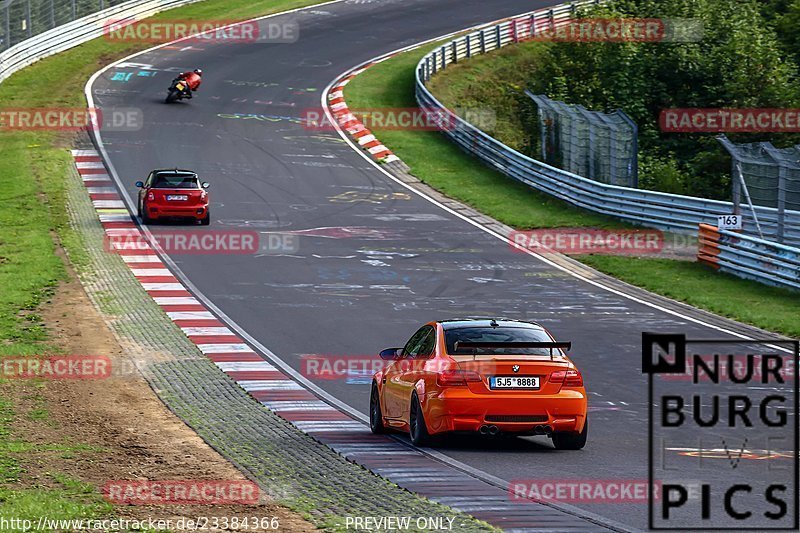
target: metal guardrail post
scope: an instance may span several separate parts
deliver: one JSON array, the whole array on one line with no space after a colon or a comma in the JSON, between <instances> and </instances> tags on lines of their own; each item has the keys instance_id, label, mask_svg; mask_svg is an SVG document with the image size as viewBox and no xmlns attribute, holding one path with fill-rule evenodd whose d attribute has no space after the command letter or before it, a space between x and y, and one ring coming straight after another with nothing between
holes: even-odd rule
<instances>
[{"instance_id":1,"label":"metal guardrail post","mask_svg":"<svg viewBox=\"0 0 800 533\"><path fill-rule=\"evenodd\" d=\"M741 163L737 162L737 176L739 181L746 200L750 208L760 238L764 238L757 215L748 190L741 167Z\"/></svg>"},{"instance_id":2,"label":"metal guardrail post","mask_svg":"<svg viewBox=\"0 0 800 533\"><path fill-rule=\"evenodd\" d=\"M595 172L596 160L596 131L595 122L591 120L590 113L586 109L581 106L576 106L576 109L580 114L588 125L589 137L589 142L587 158L586 164L587 162L588 178L595 181L597 173Z\"/></svg>"},{"instance_id":3,"label":"metal guardrail post","mask_svg":"<svg viewBox=\"0 0 800 533\"><path fill-rule=\"evenodd\" d=\"M537 105L537 112L540 117L539 119L540 127L541 155L542 161L547 161L547 128L543 119L543 112L541 108Z\"/></svg>"},{"instance_id":4,"label":"metal guardrail post","mask_svg":"<svg viewBox=\"0 0 800 533\"><path fill-rule=\"evenodd\" d=\"M26 0L25 19L27 32L27 36L29 39L32 35L31 11L31 0Z\"/></svg>"},{"instance_id":5,"label":"metal guardrail post","mask_svg":"<svg viewBox=\"0 0 800 533\"><path fill-rule=\"evenodd\" d=\"M733 179L732 190L733 214L740 214L741 210L741 188L740 183L738 179ZM731 175L736 176L737 175L739 166L739 161L733 158L732 165L732 170Z\"/></svg>"},{"instance_id":6,"label":"metal guardrail post","mask_svg":"<svg viewBox=\"0 0 800 533\"><path fill-rule=\"evenodd\" d=\"M618 166L617 144L618 140L618 133L616 128L609 128L611 142L610 143L610 158L612 163L610 167L610 182L614 185L619 183L617 174Z\"/></svg>"},{"instance_id":7,"label":"metal guardrail post","mask_svg":"<svg viewBox=\"0 0 800 533\"><path fill-rule=\"evenodd\" d=\"M779 165L778 188L778 202L777 207L778 211L777 216L777 233L776 238L779 243L784 243L785 216L786 194L786 180L787 168L783 165Z\"/></svg>"},{"instance_id":8,"label":"metal guardrail post","mask_svg":"<svg viewBox=\"0 0 800 533\"><path fill-rule=\"evenodd\" d=\"M467 58L471 58L471 34L466 36L466 56Z\"/></svg>"},{"instance_id":9,"label":"metal guardrail post","mask_svg":"<svg viewBox=\"0 0 800 533\"><path fill-rule=\"evenodd\" d=\"M494 49L498 49L501 48L502 42L502 37L500 24L495 27L496 31L496 48Z\"/></svg>"},{"instance_id":10,"label":"metal guardrail post","mask_svg":"<svg viewBox=\"0 0 800 533\"><path fill-rule=\"evenodd\" d=\"M4 47L5 49L9 48L12 44L11 40L10 19L10 6L7 2L4 7L5 11L5 38Z\"/></svg>"},{"instance_id":11,"label":"metal guardrail post","mask_svg":"<svg viewBox=\"0 0 800 533\"><path fill-rule=\"evenodd\" d=\"M632 151L632 159L629 163L629 186L633 188L638 188L639 168L638 150L639 146L638 139L638 126L622 109L618 109L617 113L632 129L633 138L632 139L633 144Z\"/></svg>"},{"instance_id":12,"label":"metal guardrail post","mask_svg":"<svg viewBox=\"0 0 800 533\"><path fill-rule=\"evenodd\" d=\"M480 34L480 44L481 54L485 54L486 52L486 46L485 31L481 29Z\"/></svg>"},{"instance_id":13,"label":"metal guardrail post","mask_svg":"<svg viewBox=\"0 0 800 533\"><path fill-rule=\"evenodd\" d=\"M737 153L732 144L724 134L716 138L725 148L731 155L732 159L731 168L732 184L731 195L733 206L733 214L740 214L741 194L741 189L739 181L736 177L739 170L739 166L740 162L737 157Z\"/></svg>"},{"instance_id":14,"label":"metal guardrail post","mask_svg":"<svg viewBox=\"0 0 800 533\"><path fill-rule=\"evenodd\" d=\"M452 62L457 64L458 60L458 56L457 41L453 40L451 48L452 48Z\"/></svg>"}]
</instances>

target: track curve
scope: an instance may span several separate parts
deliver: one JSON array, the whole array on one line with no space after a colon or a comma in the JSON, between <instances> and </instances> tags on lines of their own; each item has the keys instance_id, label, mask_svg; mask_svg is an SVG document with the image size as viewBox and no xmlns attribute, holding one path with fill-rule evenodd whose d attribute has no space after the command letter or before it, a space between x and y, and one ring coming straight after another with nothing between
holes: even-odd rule
<instances>
[{"instance_id":1,"label":"track curve","mask_svg":"<svg viewBox=\"0 0 800 533\"><path fill-rule=\"evenodd\" d=\"M574 358L586 376L592 404L590 445L581 453L555 452L544 438L487 443L477 440L450 445L439 452L504 481L522 478L613 479L647 479L647 383L639 368L641 331L680 331L696 337L722 335L690 318L663 311L584 282L549 264L512 251L507 244L393 181L333 133L308 131L298 121L303 109L318 107L322 90L347 68L403 46L553 3L527 0L387 0L332 3L286 15L300 24L300 39L294 44L228 44L161 47L141 54L101 73L89 88L98 107L139 107L145 124L139 131L102 132L103 145L128 194L135 197L134 182L156 167L194 168L212 184L213 229L304 232L298 252L285 255L171 255L172 261L199 292L254 339L299 372L304 354L371 356L387 346L400 344L423 322L450 316L488 315L540 321L564 340L572 340ZM205 71L203 88L191 102L167 107L161 101L173 73L199 66ZM368 384L311 379L315 385L358 412L368 411ZM646 526L646 505L580 504L585 510L637 527Z\"/></svg>"}]
</instances>

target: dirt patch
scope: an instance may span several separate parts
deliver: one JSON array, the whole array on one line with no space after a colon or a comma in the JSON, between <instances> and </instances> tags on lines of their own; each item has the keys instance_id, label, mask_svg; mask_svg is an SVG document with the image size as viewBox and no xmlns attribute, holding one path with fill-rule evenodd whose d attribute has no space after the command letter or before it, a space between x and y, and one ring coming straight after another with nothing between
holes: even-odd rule
<instances>
[{"instance_id":1,"label":"dirt patch","mask_svg":"<svg viewBox=\"0 0 800 533\"><path fill-rule=\"evenodd\" d=\"M0 385L0 394L13 402L16 415L12 425L12 438L32 444L33 451L18 455L24 473L16 488L56 488L52 473L57 472L99 487L112 480L244 480L243 475L207 444L162 404L140 375L127 375L108 379L47 381L14 380ZM40 312L54 340L65 355L106 355L113 363L125 357L115 338L91 303L79 283L74 280L63 284ZM143 519L171 519L205 517L277 517L281 531L314 531L314 526L284 507L265 501L263 497L259 505L182 505L114 506L120 518ZM44 451L55 444L71 449ZM240 531L258 530L251 527Z\"/></svg>"}]
</instances>

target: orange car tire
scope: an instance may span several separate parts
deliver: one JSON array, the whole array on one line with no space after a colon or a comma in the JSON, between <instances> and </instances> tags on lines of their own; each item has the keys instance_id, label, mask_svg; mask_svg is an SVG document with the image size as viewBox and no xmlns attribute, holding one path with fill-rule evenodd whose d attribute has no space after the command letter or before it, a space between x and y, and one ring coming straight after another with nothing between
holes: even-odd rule
<instances>
[{"instance_id":1,"label":"orange car tire","mask_svg":"<svg viewBox=\"0 0 800 533\"><path fill-rule=\"evenodd\" d=\"M380 402L377 385L373 382L370 397L370 428L373 434L381 434L386 433Z\"/></svg>"},{"instance_id":2,"label":"orange car tire","mask_svg":"<svg viewBox=\"0 0 800 533\"><path fill-rule=\"evenodd\" d=\"M584 423L583 430L579 433L555 432L552 437L554 447L559 450L580 450L585 446L588 435L588 418Z\"/></svg>"},{"instance_id":3,"label":"orange car tire","mask_svg":"<svg viewBox=\"0 0 800 533\"><path fill-rule=\"evenodd\" d=\"M427 446L431 444L431 437L428 431L419 399L416 392L412 393L409 416L409 432L412 443L416 446Z\"/></svg>"}]
</instances>

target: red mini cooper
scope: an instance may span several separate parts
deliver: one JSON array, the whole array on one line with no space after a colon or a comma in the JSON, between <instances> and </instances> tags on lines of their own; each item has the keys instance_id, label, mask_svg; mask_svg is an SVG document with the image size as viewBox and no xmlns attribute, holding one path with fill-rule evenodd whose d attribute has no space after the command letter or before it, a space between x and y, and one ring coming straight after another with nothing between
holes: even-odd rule
<instances>
[{"instance_id":1,"label":"red mini cooper","mask_svg":"<svg viewBox=\"0 0 800 533\"><path fill-rule=\"evenodd\" d=\"M172 169L168 170L154 170L148 176L145 182L137 181L136 186L140 189L138 197L138 214L144 225L159 219L176 217L191 218L203 225L209 225L210 219L208 194L206 190L210 185L206 182L201 182L195 172L187 170Z\"/></svg>"}]
</instances>

